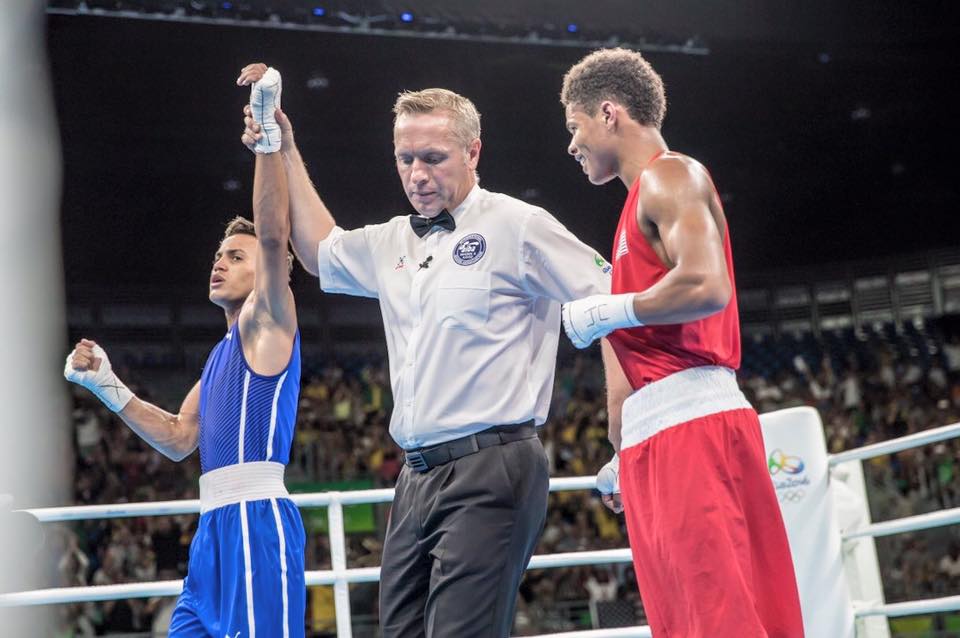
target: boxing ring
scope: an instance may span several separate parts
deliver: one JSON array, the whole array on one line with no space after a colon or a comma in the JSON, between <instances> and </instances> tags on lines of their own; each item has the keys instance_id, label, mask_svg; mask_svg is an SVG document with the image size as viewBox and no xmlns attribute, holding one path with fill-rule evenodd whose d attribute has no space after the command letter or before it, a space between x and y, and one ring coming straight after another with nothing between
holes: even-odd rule
<instances>
[{"instance_id":1,"label":"boxing ring","mask_svg":"<svg viewBox=\"0 0 960 638\"><path fill-rule=\"evenodd\" d=\"M835 454L822 454L824 470L822 485L832 501L838 489L856 497L842 506L828 503L827 512L846 510L835 530L825 530L830 538L835 533L840 556L830 556L822 541L814 543L813 551L834 566L852 596L847 604L833 598L824 604L844 607L838 611L846 635L861 638L889 638L887 618L960 610L960 595L890 604L885 604L873 538L960 523L960 507L878 523L870 522L861 462L865 460L960 437L960 422L903 437ZM379 568L347 568L343 506L392 502L393 489L364 490L291 495L293 502L300 508L327 507L332 569L305 572L307 586L333 585L338 638L352 638L349 584L379 582ZM56 588L0 594L0 607L99 601L179 595L182 587L181 579L142 583ZM816 463L816 450L804 452L808 456L784 456L775 429L788 426L794 441L803 421L823 449L822 425L813 408L792 408L761 416L772 476L783 470L797 476ZM26 509L42 523L147 516L162 516L199 513L199 499L161 502ZM795 535L805 530L791 529L791 516L785 503L796 503L818 487L816 477L804 477L781 483L774 477L794 555L807 635L817 638L808 621L808 608L817 605L816 615L822 615L820 604L805 597L805 580L820 580L825 571L815 567L815 560L799 556ZM631 562L629 548L539 555L532 557L528 570ZM565 638L650 637L650 630L644 626L578 631L542 635L536 638ZM595 477L552 478L549 491L553 492L595 489ZM803 512L804 521L822 526L823 522ZM824 586L815 582L806 593L813 595ZM814 565L812 574L804 573L808 565ZM796 459L792 464L773 459Z\"/></svg>"}]
</instances>

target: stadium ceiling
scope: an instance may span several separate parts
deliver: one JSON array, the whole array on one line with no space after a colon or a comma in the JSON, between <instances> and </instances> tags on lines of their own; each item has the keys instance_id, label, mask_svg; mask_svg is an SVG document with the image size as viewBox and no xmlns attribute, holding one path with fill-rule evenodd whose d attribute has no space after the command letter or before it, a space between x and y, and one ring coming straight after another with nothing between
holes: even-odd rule
<instances>
[{"instance_id":1,"label":"stadium ceiling","mask_svg":"<svg viewBox=\"0 0 960 638\"><path fill-rule=\"evenodd\" d=\"M647 19L641 3L624 0L603 0L590 4L573 0L548 2L491 0L482 2L462 0L362 0L49 0L47 10L50 14L112 17L120 18L371 35L588 48L619 45L644 50L706 55L709 51L704 41L691 27L659 29L657 16Z\"/></svg>"},{"instance_id":2,"label":"stadium ceiling","mask_svg":"<svg viewBox=\"0 0 960 638\"><path fill-rule=\"evenodd\" d=\"M703 38L692 28L675 28L668 22L643 18L638 3L621 0L602 0L590 10L585 2L523 2L496 0L473 2L462 0L361 1L287 0L49 0L47 10L48 14L109 17L132 19L398 37L587 48L606 46L624 46L646 51L672 52L693 55L706 55L709 50Z\"/></svg>"},{"instance_id":3,"label":"stadium ceiling","mask_svg":"<svg viewBox=\"0 0 960 638\"><path fill-rule=\"evenodd\" d=\"M587 48L618 45L644 50L699 55L710 53L708 43L741 42L812 46L826 50L924 47L953 40L955 19L960 15L960 3L933 3L874 0L868 3L851 3L826 0L786 3L776 0L744 0L721 2L710 0L409 0L49 0L47 10L49 14L111 17L116 18L403 37Z\"/></svg>"}]
</instances>

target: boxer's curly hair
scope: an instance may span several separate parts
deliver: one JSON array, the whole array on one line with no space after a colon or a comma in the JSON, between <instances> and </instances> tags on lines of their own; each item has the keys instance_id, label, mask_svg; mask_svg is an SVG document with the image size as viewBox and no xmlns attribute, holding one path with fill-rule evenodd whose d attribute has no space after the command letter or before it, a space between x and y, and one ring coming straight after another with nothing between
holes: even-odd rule
<instances>
[{"instance_id":1,"label":"boxer's curly hair","mask_svg":"<svg viewBox=\"0 0 960 638\"><path fill-rule=\"evenodd\" d=\"M222 239L224 240L232 236L240 234L248 235L256 237L255 226L253 222L241 216L237 216L228 222ZM294 262L294 257L292 253L287 252L288 273L292 273Z\"/></svg>"},{"instance_id":2,"label":"boxer's curly hair","mask_svg":"<svg viewBox=\"0 0 960 638\"><path fill-rule=\"evenodd\" d=\"M564 108L572 105L582 109L590 116L595 115L601 102L609 100L619 103L626 108L631 118L643 125L660 129L666 112L666 97L662 79L639 52L621 48L597 50L583 58L565 73L560 99Z\"/></svg>"}]
</instances>

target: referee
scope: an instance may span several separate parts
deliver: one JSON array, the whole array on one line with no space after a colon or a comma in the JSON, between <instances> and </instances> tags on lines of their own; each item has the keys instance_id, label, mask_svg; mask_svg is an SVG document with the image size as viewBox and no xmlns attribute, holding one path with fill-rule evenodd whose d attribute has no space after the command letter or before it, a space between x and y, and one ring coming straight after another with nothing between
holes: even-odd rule
<instances>
[{"instance_id":1,"label":"referee","mask_svg":"<svg viewBox=\"0 0 960 638\"><path fill-rule=\"evenodd\" d=\"M610 290L609 265L547 212L506 195L486 191L479 186L476 173L481 147L479 114L470 100L442 88L400 94L395 106L394 144L397 170L408 199L418 214L397 216L383 223L348 231L338 227L312 185L293 139L291 123L279 109L275 115L289 187L294 250L308 271L318 276L323 291L378 298L385 326L394 404L389 433L406 452L382 552L380 619L384 637L507 637L511 631L519 583L545 522L548 487L548 463L535 428L546 421L553 382L562 302ZM243 141L251 147L273 123L254 121L247 110ZM244 68L239 83L257 81L267 69L259 64Z\"/></svg>"}]
</instances>

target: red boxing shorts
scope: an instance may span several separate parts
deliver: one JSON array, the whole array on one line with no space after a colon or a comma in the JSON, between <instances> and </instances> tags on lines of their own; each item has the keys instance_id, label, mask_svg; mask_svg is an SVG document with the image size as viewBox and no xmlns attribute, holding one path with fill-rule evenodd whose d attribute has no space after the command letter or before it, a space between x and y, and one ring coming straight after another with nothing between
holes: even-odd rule
<instances>
[{"instance_id":1,"label":"red boxing shorts","mask_svg":"<svg viewBox=\"0 0 960 638\"><path fill-rule=\"evenodd\" d=\"M787 536L767 466L758 416L739 390L733 371L723 367L701 367L681 371L637 390L624 402L620 467L620 484L634 565L642 599L654 638L802 638L804 634L797 586Z\"/></svg>"}]
</instances>

